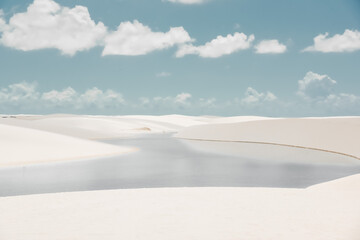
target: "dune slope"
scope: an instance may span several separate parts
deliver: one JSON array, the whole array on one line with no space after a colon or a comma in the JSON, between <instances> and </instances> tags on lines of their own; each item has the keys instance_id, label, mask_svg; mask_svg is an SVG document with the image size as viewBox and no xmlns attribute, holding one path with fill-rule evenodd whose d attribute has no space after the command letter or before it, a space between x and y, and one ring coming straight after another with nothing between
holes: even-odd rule
<instances>
[{"instance_id":1,"label":"dune slope","mask_svg":"<svg viewBox=\"0 0 360 240\"><path fill-rule=\"evenodd\" d=\"M360 139L360 117L350 117L348 118L343 118L283 119L276 119L224 124L211 124L186 128L181 131L175 136L179 138L199 140L224 141L233 141L257 143L268 143L324 150L324 151L335 152L354 157L360 159L360 149L359 145Z\"/></svg>"},{"instance_id":2,"label":"dune slope","mask_svg":"<svg viewBox=\"0 0 360 240\"><path fill-rule=\"evenodd\" d=\"M136 149L125 147L121 147L90 141L48 132L25 128L0 124L0 155L2 156L0 160L0 166L8 166L13 165L35 163L56 161L65 160L101 157L115 155L133 151Z\"/></svg>"},{"instance_id":3,"label":"dune slope","mask_svg":"<svg viewBox=\"0 0 360 240\"><path fill-rule=\"evenodd\" d=\"M59 240L76 239L98 240L133 239L210 239L242 239L259 240L266 239L289 240L302 240L306 239L319 240L360 240L360 206L359 201L360 175L354 175L349 177L318 185L305 189L245 188L191 188L114 190L87 192L61 193L0 198L0 239L23 240L40 240L55 239Z\"/></svg>"}]
</instances>

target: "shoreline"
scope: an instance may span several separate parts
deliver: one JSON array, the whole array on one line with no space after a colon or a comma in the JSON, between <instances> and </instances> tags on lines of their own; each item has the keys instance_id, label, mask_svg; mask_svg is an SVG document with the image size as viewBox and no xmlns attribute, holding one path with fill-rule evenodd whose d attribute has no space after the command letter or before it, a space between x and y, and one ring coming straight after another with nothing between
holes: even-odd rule
<instances>
[{"instance_id":1,"label":"shoreline","mask_svg":"<svg viewBox=\"0 0 360 240\"><path fill-rule=\"evenodd\" d=\"M278 143L264 142L248 141L234 140L224 140L204 139L188 138L182 137L176 137L176 138L185 140L194 141L212 142L229 143L240 143L257 144L270 145L287 147L294 148L306 149L309 150L320 151L328 153L336 154L348 157L353 158L357 160L360 160L360 157L355 156L350 154L343 153L329 150L317 148L302 146L293 145L287 144Z\"/></svg>"}]
</instances>

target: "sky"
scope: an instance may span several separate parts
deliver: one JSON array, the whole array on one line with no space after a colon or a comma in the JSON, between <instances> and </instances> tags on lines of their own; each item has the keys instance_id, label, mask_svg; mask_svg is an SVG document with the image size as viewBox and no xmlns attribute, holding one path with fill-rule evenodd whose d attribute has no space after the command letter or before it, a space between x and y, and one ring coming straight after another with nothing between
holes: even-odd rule
<instances>
[{"instance_id":1,"label":"sky","mask_svg":"<svg viewBox=\"0 0 360 240\"><path fill-rule=\"evenodd\" d=\"M55 0L0 0L0 114L47 114L58 113L120 115L131 114L150 114L154 115L171 114L202 115L255 115L281 117L360 115L360 0L354 0L255 0Z\"/></svg>"}]
</instances>

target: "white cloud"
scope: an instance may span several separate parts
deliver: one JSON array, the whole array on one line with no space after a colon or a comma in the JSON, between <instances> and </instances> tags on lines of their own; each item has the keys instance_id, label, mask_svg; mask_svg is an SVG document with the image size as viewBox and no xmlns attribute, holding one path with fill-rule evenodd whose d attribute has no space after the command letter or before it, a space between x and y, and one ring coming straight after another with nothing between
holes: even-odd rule
<instances>
[{"instance_id":1,"label":"white cloud","mask_svg":"<svg viewBox=\"0 0 360 240\"><path fill-rule=\"evenodd\" d=\"M171 76L171 73L167 72L159 72L161 73L157 73L156 76L157 77L167 77Z\"/></svg>"},{"instance_id":2,"label":"white cloud","mask_svg":"<svg viewBox=\"0 0 360 240\"><path fill-rule=\"evenodd\" d=\"M41 99L52 104L56 105L60 105L73 104L77 96L77 93L73 88L69 87L61 91L53 90L46 92L42 94Z\"/></svg>"},{"instance_id":3,"label":"white cloud","mask_svg":"<svg viewBox=\"0 0 360 240\"><path fill-rule=\"evenodd\" d=\"M327 75L322 75L309 71L305 76L303 79L298 81L298 95L308 99L321 98L327 97L332 92L333 88L336 84L336 81L332 79Z\"/></svg>"},{"instance_id":4,"label":"white cloud","mask_svg":"<svg viewBox=\"0 0 360 240\"><path fill-rule=\"evenodd\" d=\"M174 100L175 103L186 104L188 103L188 101L192 96L191 94L187 93L181 93L177 95Z\"/></svg>"},{"instance_id":5,"label":"white cloud","mask_svg":"<svg viewBox=\"0 0 360 240\"><path fill-rule=\"evenodd\" d=\"M241 100L242 103L247 104L255 104L265 102L270 102L276 100L277 98L273 93L268 91L269 92L263 93L259 92L253 88L249 87L248 87L245 93L245 97L242 99Z\"/></svg>"},{"instance_id":6,"label":"white cloud","mask_svg":"<svg viewBox=\"0 0 360 240\"><path fill-rule=\"evenodd\" d=\"M78 101L79 105L77 106L82 107L90 107L94 106L98 108L112 107L116 107L124 104L125 102L121 94L116 92L112 90L108 90L104 91L95 87L85 91L84 93L80 95Z\"/></svg>"},{"instance_id":7,"label":"white cloud","mask_svg":"<svg viewBox=\"0 0 360 240\"><path fill-rule=\"evenodd\" d=\"M314 38L314 45L306 48L302 51L315 51L327 53L330 52L352 52L358 50L360 50L360 32L357 30L352 31L347 29L343 34L337 34L332 37L328 37L329 35L328 33L322 34L319 35Z\"/></svg>"},{"instance_id":8,"label":"white cloud","mask_svg":"<svg viewBox=\"0 0 360 240\"><path fill-rule=\"evenodd\" d=\"M332 79L327 75L322 75L312 72L308 72L303 79L298 82L299 88L297 94L307 101L299 103L300 106L303 105L302 107L308 107L308 112L315 112L315 114L319 114L327 115L331 114L340 115L355 115L359 114L360 104L360 96L349 93L336 93L335 91L336 81Z\"/></svg>"},{"instance_id":9,"label":"white cloud","mask_svg":"<svg viewBox=\"0 0 360 240\"><path fill-rule=\"evenodd\" d=\"M162 114L174 114L174 113L195 115L204 114L209 114L209 109L212 109L212 111L216 111L219 109L223 109L224 106L221 104L217 104L216 99L214 98L194 98L191 93L183 92L176 95L170 96L158 96L151 98L147 97L143 97L139 98L138 103L132 104L132 108L143 113L150 114L155 114L153 113Z\"/></svg>"},{"instance_id":10,"label":"white cloud","mask_svg":"<svg viewBox=\"0 0 360 240\"><path fill-rule=\"evenodd\" d=\"M73 8L63 7L52 0L36 0L28 7L26 12L16 14L11 17L8 24L3 28L3 33L0 42L6 46L25 51L50 48L58 49L64 54L69 55L73 55L77 52L89 49L99 44L102 40L106 33L106 28L102 22L96 24L91 18L87 8L83 6L76 6ZM1 28L1 19L0 26Z\"/></svg>"},{"instance_id":11,"label":"white cloud","mask_svg":"<svg viewBox=\"0 0 360 240\"><path fill-rule=\"evenodd\" d=\"M287 48L286 45L279 43L279 41L277 40L264 40L255 46L256 52L256 53L261 54L276 54L283 53L285 52Z\"/></svg>"},{"instance_id":12,"label":"white cloud","mask_svg":"<svg viewBox=\"0 0 360 240\"><path fill-rule=\"evenodd\" d=\"M162 0L165 2L179 3L184 4L200 4L205 2L205 0Z\"/></svg>"},{"instance_id":13,"label":"white cloud","mask_svg":"<svg viewBox=\"0 0 360 240\"><path fill-rule=\"evenodd\" d=\"M198 55L205 58L216 58L225 55L231 54L238 51L242 50L247 49L251 46L251 44L255 37L252 35L248 36L243 33L236 32L233 35L229 34L226 36L219 36L211 41L206 43L205 45L198 46L194 46L191 44L187 44L181 45L176 53L176 57L184 57L185 55L192 54Z\"/></svg>"},{"instance_id":14,"label":"white cloud","mask_svg":"<svg viewBox=\"0 0 360 240\"><path fill-rule=\"evenodd\" d=\"M38 98L39 94L36 90L36 83L20 82L22 83L18 83L12 84L7 87L0 89L0 103L9 102L15 104L28 102L34 100Z\"/></svg>"},{"instance_id":15,"label":"white cloud","mask_svg":"<svg viewBox=\"0 0 360 240\"><path fill-rule=\"evenodd\" d=\"M358 104L360 107L360 96L357 96L353 94L343 93L339 93L341 94L331 94L326 97L323 101L323 103L328 104L329 104L336 107L343 106L348 106L352 104Z\"/></svg>"},{"instance_id":16,"label":"white cloud","mask_svg":"<svg viewBox=\"0 0 360 240\"><path fill-rule=\"evenodd\" d=\"M303 104L308 107L308 111L316 115L358 115L360 107L360 96L348 93L336 93L338 94L333 93L328 95L321 98L311 99L307 99L308 101Z\"/></svg>"},{"instance_id":17,"label":"white cloud","mask_svg":"<svg viewBox=\"0 0 360 240\"><path fill-rule=\"evenodd\" d=\"M66 88L61 91L53 90L46 92L41 92L37 90L37 85L34 83L23 82L21 83L12 84L7 87L0 89L0 110L14 110L14 106L26 111L33 110L56 110L58 106L64 108L70 111L79 109L92 111L95 109L102 109L107 108L112 109L116 109L125 105L126 103L121 94L112 90L108 90L104 91L95 87L87 90L82 93L76 92L73 88L69 87Z\"/></svg>"},{"instance_id":18,"label":"white cloud","mask_svg":"<svg viewBox=\"0 0 360 240\"><path fill-rule=\"evenodd\" d=\"M178 94L175 96L168 96L164 97L160 96L154 97L153 99L149 99L144 97L140 99L143 105L144 104L160 105L168 107L180 106L189 105L190 103L190 101L189 101L192 97L193 96L189 93L183 93L185 92Z\"/></svg>"},{"instance_id":19,"label":"white cloud","mask_svg":"<svg viewBox=\"0 0 360 240\"><path fill-rule=\"evenodd\" d=\"M87 8L83 6L76 6L73 8L64 7L52 0L35 0L28 7L26 12L14 14L10 19L8 24L3 18L3 13L0 8L0 31L2 35L0 39L0 43L5 46L25 51L52 48L59 49L63 54L70 55L74 55L79 51L83 51L97 46L104 45L102 55L143 55L153 51L168 48L178 44L183 44L193 41L183 27L173 27L167 32L153 32L150 28L135 20L134 22L121 22L116 31L108 33L107 28L102 22L95 23L91 18Z\"/></svg>"},{"instance_id":20,"label":"white cloud","mask_svg":"<svg viewBox=\"0 0 360 240\"><path fill-rule=\"evenodd\" d=\"M95 87L82 91L77 91L70 87L59 90L52 90L44 92L38 90L36 83L21 82L9 85L0 89L0 112L7 114L18 113L37 113L41 114L63 112L63 113L106 114L169 114L173 113L197 115L227 114L232 115L236 114L245 115L300 116L359 115L360 106L360 96L349 93L337 93L332 90L336 82L326 75L308 72L304 78L299 81L299 89L298 93L301 97L294 99L282 100L269 91L260 92L251 87L247 88L242 98L224 99L220 101L212 97L208 98L198 98L187 92L184 92L170 96L143 97L133 101L126 101L120 93L111 89L103 90Z\"/></svg>"},{"instance_id":21,"label":"white cloud","mask_svg":"<svg viewBox=\"0 0 360 240\"><path fill-rule=\"evenodd\" d=\"M23 82L19 83L11 84L6 87L0 88L0 112L5 113L55 113L59 112L76 113L84 113L88 114L95 113L109 113L113 114L125 110L132 112L140 111L150 111L149 113L156 111L171 113L174 111L183 110L195 111L214 104L215 99L193 99L191 93L183 92L173 96L160 96L152 98L146 97L139 98L139 101L126 101L120 93L111 89L103 90L96 87L90 88L80 92L70 87L65 88L61 90L40 91L37 87L36 83Z\"/></svg>"},{"instance_id":22,"label":"white cloud","mask_svg":"<svg viewBox=\"0 0 360 240\"><path fill-rule=\"evenodd\" d=\"M143 55L153 51L168 48L178 44L182 44L187 42L191 42L192 40L189 35L184 29L183 27L177 27L171 28L167 33L161 32L154 32L149 28L136 20L133 22L124 22L119 25L117 30L107 35L105 39L105 47L102 53L103 56L108 55L128 55L132 56L139 55Z\"/></svg>"}]
</instances>

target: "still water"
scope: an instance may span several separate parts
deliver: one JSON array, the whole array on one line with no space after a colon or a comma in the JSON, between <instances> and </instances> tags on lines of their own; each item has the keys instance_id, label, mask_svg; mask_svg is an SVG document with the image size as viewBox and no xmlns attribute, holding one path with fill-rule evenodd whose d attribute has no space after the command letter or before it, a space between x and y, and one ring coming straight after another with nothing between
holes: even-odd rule
<instances>
[{"instance_id":1,"label":"still water","mask_svg":"<svg viewBox=\"0 0 360 240\"><path fill-rule=\"evenodd\" d=\"M158 135L144 136L137 138L106 141L112 144L138 147L140 151L115 157L96 159L51 163L14 167L0 168L0 196L5 196L44 193L108 189L131 188L178 187L209 187L213 186L224 187L278 187L301 188L315 184L350 175L360 173L360 165L315 165L310 163L265 161L267 159L254 159L233 155L224 155L199 151L192 148L182 140L175 139L169 135ZM290 151L288 147L284 147L284 151Z\"/></svg>"}]
</instances>

